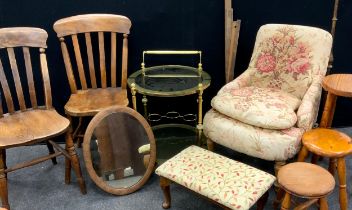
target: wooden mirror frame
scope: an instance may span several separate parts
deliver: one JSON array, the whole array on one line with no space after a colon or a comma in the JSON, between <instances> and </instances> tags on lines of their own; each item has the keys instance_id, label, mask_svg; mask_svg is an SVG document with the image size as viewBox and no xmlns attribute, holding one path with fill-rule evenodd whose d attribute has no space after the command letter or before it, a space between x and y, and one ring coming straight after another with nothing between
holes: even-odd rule
<instances>
[{"instance_id":1,"label":"wooden mirror frame","mask_svg":"<svg viewBox=\"0 0 352 210\"><path fill-rule=\"evenodd\" d=\"M108 108L101 111L93 117L87 128L84 136L83 147L83 154L86 167L90 177L98 187L107 192L116 195L124 195L132 193L136 191L144 185L150 176L154 169L156 158L156 146L155 139L154 135L150 126L143 116L134 110L130 108L122 106L113 106ZM135 118L143 127L148 137L150 145L150 157L148 165L144 174L142 178L135 184L128 188L115 188L109 185L98 176L93 166L91 157L90 144L91 138L95 129L101 121L111 114L114 113L125 113Z\"/></svg>"}]
</instances>

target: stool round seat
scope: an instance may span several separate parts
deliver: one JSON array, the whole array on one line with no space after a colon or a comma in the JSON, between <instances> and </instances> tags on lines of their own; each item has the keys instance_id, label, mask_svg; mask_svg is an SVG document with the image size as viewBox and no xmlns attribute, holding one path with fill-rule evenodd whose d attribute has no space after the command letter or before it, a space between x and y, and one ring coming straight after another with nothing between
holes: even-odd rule
<instances>
[{"instance_id":1,"label":"stool round seat","mask_svg":"<svg viewBox=\"0 0 352 210\"><path fill-rule=\"evenodd\" d=\"M319 198L324 197L334 190L335 182L334 178L328 171L321 167L313 164L302 162L294 162L286 165L279 170L277 178L280 185L283 189L291 194L299 197L310 198Z\"/></svg>"},{"instance_id":2,"label":"stool round seat","mask_svg":"<svg viewBox=\"0 0 352 210\"><path fill-rule=\"evenodd\" d=\"M352 145L351 138L345 134L341 132L335 130L323 128L316 128L318 129L313 129L304 133L302 140L303 145L310 151L316 154L326 157L331 157L336 158L345 156L352 153Z\"/></svg>"},{"instance_id":3,"label":"stool round seat","mask_svg":"<svg viewBox=\"0 0 352 210\"><path fill-rule=\"evenodd\" d=\"M322 85L325 90L334 94L335 95L345 97L352 97L352 89L350 85L352 84L352 74L331 74L333 75L329 75L324 78Z\"/></svg>"}]
</instances>

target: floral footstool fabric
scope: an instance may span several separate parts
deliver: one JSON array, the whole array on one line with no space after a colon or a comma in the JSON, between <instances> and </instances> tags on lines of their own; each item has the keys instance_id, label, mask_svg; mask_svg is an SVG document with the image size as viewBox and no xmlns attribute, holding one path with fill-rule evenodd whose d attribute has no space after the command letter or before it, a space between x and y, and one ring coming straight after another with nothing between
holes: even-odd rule
<instances>
[{"instance_id":1,"label":"floral footstool fabric","mask_svg":"<svg viewBox=\"0 0 352 210\"><path fill-rule=\"evenodd\" d=\"M164 177L221 204L230 208L240 210L249 209L272 185L276 178L272 175L237 161L235 161L220 155L196 146L190 146L157 168L155 172L160 176Z\"/></svg>"}]
</instances>

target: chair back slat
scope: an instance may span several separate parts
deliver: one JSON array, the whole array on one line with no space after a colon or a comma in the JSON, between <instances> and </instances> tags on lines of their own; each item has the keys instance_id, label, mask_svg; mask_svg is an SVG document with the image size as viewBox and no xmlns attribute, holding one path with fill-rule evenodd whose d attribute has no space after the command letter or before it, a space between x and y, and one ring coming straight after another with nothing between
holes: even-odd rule
<instances>
[{"instance_id":1,"label":"chair back slat","mask_svg":"<svg viewBox=\"0 0 352 210\"><path fill-rule=\"evenodd\" d=\"M0 81L3 92L5 99L7 108L9 113L14 113L15 110L13 102L12 97L10 90L5 74L2 63L1 58L0 60Z\"/></svg>"},{"instance_id":2,"label":"chair back slat","mask_svg":"<svg viewBox=\"0 0 352 210\"><path fill-rule=\"evenodd\" d=\"M72 93L76 93L77 92L77 88L74 75L73 72L72 66L70 58L67 47L65 41L63 37L60 38L62 53L64 62L67 76L68 78L69 85Z\"/></svg>"},{"instance_id":3,"label":"chair back slat","mask_svg":"<svg viewBox=\"0 0 352 210\"><path fill-rule=\"evenodd\" d=\"M99 59L101 78L101 84L102 88L106 88L107 86L106 73L105 56L104 36L104 33L102 32L98 32L99 48Z\"/></svg>"},{"instance_id":4,"label":"chair back slat","mask_svg":"<svg viewBox=\"0 0 352 210\"><path fill-rule=\"evenodd\" d=\"M28 47L23 47L23 52L25 63L27 79L29 91L31 104L33 108L37 108L37 104L36 93L34 84L32 66L30 52Z\"/></svg>"},{"instance_id":5,"label":"chair back slat","mask_svg":"<svg viewBox=\"0 0 352 210\"><path fill-rule=\"evenodd\" d=\"M7 48L7 50L9 58L12 71L13 79L14 79L16 92L18 99L19 104L22 111L26 109L25 101L23 91L19 73L14 50L13 48Z\"/></svg>"},{"instance_id":6,"label":"chair back slat","mask_svg":"<svg viewBox=\"0 0 352 210\"><path fill-rule=\"evenodd\" d=\"M44 48L40 48L40 61L42 76L44 91L45 96L45 100L46 108L48 109L52 108L52 103L51 88L49 75L48 70L47 61L46 57L45 50Z\"/></svg>"},{"instance_id":7,"label":"chair back slat","mask_svg":"<svg viewBox=\"0 0 352 210\"><path fill-rule=\"evenodd\" d=\"M69 42L62 44L62 48L67 74L69 79L72 93L77 93L78 81L75 83L71 78L77 77L76 81L82 78L85 72L87 82L89 87L95 88L118 87L127 88L127 57L128 49L127 35L129 32L131 25L131 21L126 17L118 15L104 14L89 14L85 15L80 15L66 18L56 21L54 25L54 29L62 43L66 36L78 37L71 40L73 46ZM68 56L75 56L76 58L71 58L72 60L76 59L78 68L76 69L73 63L71 63ZM79 53L79 49L78 40L82 50L87 51L87 56ZM120 69L120 64L117 64L117 61L122 62L121 67L121 78L116 71ZM124 33L124 38L120 39L118 37ZM85 39L85 47L81 42ZM120 86L118 79L120 80L120 77L122 81ZM74 82L76 88L72 88ZM116 56L121 55L122 59ZM70 48L74 48L71 53ZM89 68L84 69L84 66ZM84 33L85 38L82 37ZM82 85L82 89L84 89L83 84Z\"/></svg>"},{"instance_id":8,"label":"chair back slat","mask_svg":"<svg viewBox=\"0 0 352 210\"><path fill-rule=\"evenodd\" d=\"M72 41L73 43L75 56L78 70L79 74L80 81L82 88L82 89L86 90L87 88L87 84L85 75L84 70L82 59L81 55L80 48L77 35L75 34L73 35L72 36Z\"/></svg>"},{"instance_id":9,"label":"chair back slat","mask_svg":"<svg viewBox=\"0 0 352 210\"><path fill-rule=\"evenodd\" d=\"M88 61L89 69L91 84L92 88L97 88L96 77L95 73L94 60L93 52L92 47L92 43L90 33L85 33L85 37L87 50Z\"/></svg>"},{"instance_id":10,"label":"chair back slat","mask_svg":"<svg viewBox=\"0 0 352 210\"><path fill-rule=\"evenodd\" d=\"M116 50L117 46L116 39L116 34L117 33L113 32L111 34L111 66L111 87L116 87Z\"/></svg>"},{"instance_id":11,"label":"chair back slat","mask_svg":"<svg viewBox=\"0 0 352 210\"><path fill-rule=\"evenodd\" d=\"M128 55L128 38L127 40L128 35L126 34L125 35L124 33L123 38L124 36L123 41L122 60L122 70L121 87L122 89L126 89L127 87L127 73Z\"/></svg>"},{"instance_id":12,"label":"chair back slat","mask_svg":"<svg viewBox=\"0 0 352 210\"><path fill-rule=\"evenodd\" d=\"M54 23L54 29L56 32L58 37L61 37L80 33L93 32L116 32L129 34L129 32L131 25L131 21L127 17L119 15L107 14L88 14L84 15L79 15L61 19Z\"/></svg>"}]
</instances>

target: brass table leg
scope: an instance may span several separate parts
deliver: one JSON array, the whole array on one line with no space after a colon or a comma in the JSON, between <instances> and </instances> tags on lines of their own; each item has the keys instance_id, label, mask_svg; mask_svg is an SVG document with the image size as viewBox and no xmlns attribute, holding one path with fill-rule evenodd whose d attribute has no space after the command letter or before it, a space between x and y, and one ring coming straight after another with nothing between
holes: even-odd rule
<instances>
[{"instance_id":1,"label":"brass table leg","mask_svg":"<svg viewBox=\"0 0 352 210\"><path fill-rule=\"evenodd\" d=\"M136 90L135 83L133 83L132 82L131 87L132 101L133 108L136 112L137 111L136 96Z\"/></svg>"},{"instance_id":2,"label":"brass table leg","mask_svg":"<svg viewBox=\"0 0 352 210\"><path fill-rule=\"evenodd\" d=\"M203 92L203 88L202 84L199 84L198 87L198 117L197 130L198 138L197 140L199 145L201 145L202 133L203 126L202 123L202 103L203 101L202 96Z\"/></svg>"},{"instance_id":3,"label":"brass table leg","mask_svg":"<svg viewBox=\"0 0 352 210\"><path fill-rule=\"evenodd\" d=\"M142 101L144 109L144 115L145 119L148 119L147 104L148 100L146 96L147 95L143 95Z\"/></svg>"}]
</instances>

